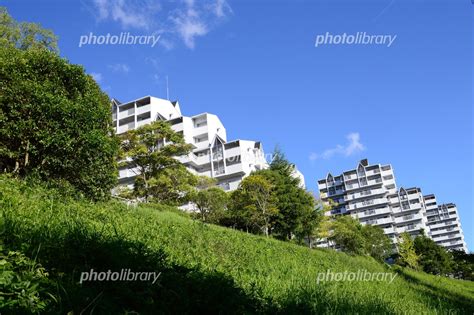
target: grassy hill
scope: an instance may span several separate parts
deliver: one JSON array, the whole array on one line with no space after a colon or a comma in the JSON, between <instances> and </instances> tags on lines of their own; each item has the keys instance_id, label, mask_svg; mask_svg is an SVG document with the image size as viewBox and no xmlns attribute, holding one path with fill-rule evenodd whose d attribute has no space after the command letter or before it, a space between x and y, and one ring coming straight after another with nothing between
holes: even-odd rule
<instances>
[{"instance_id":1,"label":"grassy hill","mask_svg":"<svg viewBox=\"0 0 474 315\"><path fill-rule=\"evenodd\" d=\"M207 314L212 313L263 313L300 314L304 313L415 314L472 314L474 310L474 283L438 277L403 269L392 269L367 257L355 257L327 250L313 250L295 245L216 226L203 224L178 213L175 209L159 206L152 208L129 208L117 202L95 203L65 197L58 192L28 185L21 182L0 176L0 206L4 245L8 250L19 250L42 265L49 274L47 281L41 281L38 288L42 298L49 301L44 312L64 314L73 310L75 315L81 313L110 314L136 312L144 314L175 313ZM99 271L116 270L128 268L134 271L156 271L162 273L157 283L141 282L85 282L79 285L80 273L92 269ZM397 276L392 283L385 281L317 282L318 273L329 270L336 272L366 270L370 272L396 272ZM3 309L7 313L13 309L8 309L3 295Z\"/></svg>"}]
</instances>

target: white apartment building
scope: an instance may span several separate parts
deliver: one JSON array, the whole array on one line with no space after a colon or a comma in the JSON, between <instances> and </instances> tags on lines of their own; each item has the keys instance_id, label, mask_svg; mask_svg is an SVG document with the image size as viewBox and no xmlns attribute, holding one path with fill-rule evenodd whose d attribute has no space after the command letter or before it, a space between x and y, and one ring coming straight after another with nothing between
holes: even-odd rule
<instances>
[{"instance_id":1,"label":"white apartment building","mask_svg":"<svg viewBox=\"0 0 474 315\"><path fill-rule=\"evenodd\" d=\"M113 99L112 106L112 114L115 131L120 134L157 120L168 121L174 130L182 134L186 142L193 145L193 151L188 155L177 158L194 174L215 178L220 186L227 191L235 190L244 177L257 170L268 168L261 142L246 140L237 140L227 141L226 129L216 115L204 113L189 117L182 115L179 103L150 96L146 96L123 104ZM134 179L137 174L133 168L126 167L119 169L119 185L133 187Z\"/></svg>"},{"instance_id":2,"label":"white apartment building","mask_svg":"<svg viewBox=\"0 0 474 315\"><path fill-rule=\"evenodd\" d=\"M428 214L428 208L420 188L397 188L396 182L392 166L377 164L369 165L367 160L362 160L356 168L335 176L329 173L326 178L318 181L318 187L322 201L329 205L331 200L337 205L325 215L350 215L360 221L363 225L367 224L376 225L382 228L385 234L391 238L392 242L396 244L399 234L407 232L414 237L424 231L428 236L433 237L430 233L432 226L428 222L430 217L436 217ZM322 240L317 244L322 247L330 246L326 241ZM449 248L454 248L454 242L449 246L444 242L439 241L439 244ZM444 240L447 236L445 232L440 240ZM452 240L458 240L458 237L451 236ZM455 227L450 235L456 232ZM434 235L442 234L441 232ZM460 223L458 226L460 231Z\"/></svg>"},{"instance_id":3,"label":"white apartment building","mask_svg":"<svg viewBox=\"0 0 474 315\"><path fill-rule=\"evenodd\" d=\"M456 205L452 203L438 205L435 195L431 194L424 197L426 205L427 219L427 223L430 237L439 245L449 249L457 249L467 252L467 246L464 237Z\"/></svg>"}]
</instances>

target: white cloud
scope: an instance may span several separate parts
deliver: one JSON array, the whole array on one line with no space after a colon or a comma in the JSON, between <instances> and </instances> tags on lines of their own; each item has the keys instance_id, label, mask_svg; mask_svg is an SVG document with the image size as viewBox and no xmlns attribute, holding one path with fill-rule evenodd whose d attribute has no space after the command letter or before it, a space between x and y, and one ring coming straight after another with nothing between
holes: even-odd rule
<instances>
[{"instance_id":1,"label":"white cloud","mask_svg":"<svg viewBox=\"0 0 474 315\"><path fill-rule=\"evenodd\" d=\"M313 161L319 159L329 159L336 155L342 155L347 157L363 151L367 148L360 142L360 133L351 133L346 136L348 142L345 146L338 144L333 148L327 149L320 154L316 153L310 153L309 159Z\"/></svg>"},{"instance_id":2,"label":"white cloud","mask_svg":"<svg viewBox=\"0 0 474 315\"><path fill-rule=\"evenodd\" d=\"M218 18L222 18L226 16L226 11L230 13L232 13L232 10L228 3L224 0L216 0L214 7L214 13Z\"/></svg>"},{"instance_id":3,"label":"white cloud","mask_svg":"<svg viewBox=\"0 0 474 315\"><path fill-rule=\"evenodd\" d=\"M112 70L114 72L124 73L128 73L130 71L130 67L126 64L118 63L116 64L114 64L108 65L108 68Z\"/></svg>"},{"instance_id":4,"label":"white cloud","mask_svg":"<svg viewBox=\"0 0 474 315\"><path fill-rule=\"evenodd\" d=\"M128 29L134 28L139 29L151 29L154 25L154 14L162 8L155 2L149 1L144 1L106 0L93 0L93 3L98 12L98 19L103 20L110 19L121 24L121 28Z\"/></svg>"},{"instance_id":5,"label":"white cloud","mask_svg":"<svg viewBox=\"0 0 474 315\"><path fill-rule=\"evenodd\" d=\"M187 48L194 49L198 37L206 36L218 23L230 13L232 13L232 9L226 0L202 0L198 1L190 0L177 0L166 3L166 13L158 2L153 0L87 0L92 2L92 7L86 3L84 5L96 18L100 22L109 20L119 23L122 28L126 30L133 29L139 29L148 31L157 30L160 35L164 35L168 38L161 37L160 44L167 50L174 48L173 42L177 39L181 40Z\"/></svg>"},{"instance_id":6,"label":"white cloud","mask_svg":"<svg viewBox=\"0 0 474 315\"><path fill-rule=\"evenodd\" d=\"M95 73L94 72L90 73L90 74L94 80L98 83L100 83L102 80L102 74L100 73Z\"/></svg>"},{"instance_id":7,"label":"white cloud","mask_svg":"<svg viewBox=\"0 0 474 315\"><path fill-rule=\"evenodd\" d=\"M176 26L176 28L184 43L188 48L193 49L195 46L195 37L202 36L208 33L208 30L206 25L196 17L195 11L190 10L184 15L179 16L174 19Z\"/></svg>"}]
</instances>

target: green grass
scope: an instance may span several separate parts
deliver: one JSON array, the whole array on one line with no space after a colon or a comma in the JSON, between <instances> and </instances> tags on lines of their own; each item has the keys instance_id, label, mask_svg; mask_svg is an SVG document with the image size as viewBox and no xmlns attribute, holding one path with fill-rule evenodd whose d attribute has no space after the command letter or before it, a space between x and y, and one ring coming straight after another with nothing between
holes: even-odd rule
<instances>
[{"instance_id":1,"label":"green grass","mask_svg":"<svg viewBox=\"0 0 474 315\"><path fill-rule=\"evenodd\" d=\"M0 176L0 203L5 246L11 250L19 250L42 265L49 274L50 283L46 283L38 291L47 300L50 292L57 300L50 298L46 313L66 313L70 311L98 314L136 312L144 314L175 313L207 314L212 313L332 314L337 313L382 314L472 314L474 310L474 286L472 282L443 278L403 269L394 270L367 257L355 257L327 250L313 250L300 246L194 221L165 207L145 208L129 208L117 202L95 203L68 198L55 191L30 186L22 182ZM87 282L79 284L80 273L92 269L102 271L130 268L135 271L162 271L159 283L154 285L142 282ZM318 272L335 271L354 271L363 269L373 272L399 272L392 284L386 282L316 282Z\"/></svg>"}]
</instances>

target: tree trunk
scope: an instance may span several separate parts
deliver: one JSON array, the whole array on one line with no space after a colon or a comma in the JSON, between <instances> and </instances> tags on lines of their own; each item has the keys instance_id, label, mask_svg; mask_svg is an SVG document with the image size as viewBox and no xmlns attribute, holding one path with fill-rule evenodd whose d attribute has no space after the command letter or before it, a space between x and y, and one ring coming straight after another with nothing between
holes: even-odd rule
<instances>
[{"instance_id":1,"label":"tree trunk","mask_svg":"<svg viewBox=\"0 0 474 315\"><path fill-rule=\"evenodd\" d=\"M26 169L26 167L29 163L29 154L30 142L31 141L27 140L27 144L26 148L25 159L24 166Z\"/></svg>"}]
</instances>

